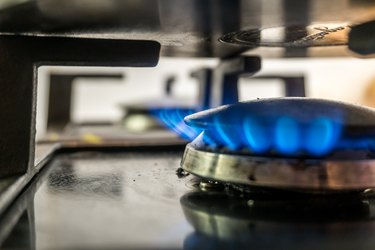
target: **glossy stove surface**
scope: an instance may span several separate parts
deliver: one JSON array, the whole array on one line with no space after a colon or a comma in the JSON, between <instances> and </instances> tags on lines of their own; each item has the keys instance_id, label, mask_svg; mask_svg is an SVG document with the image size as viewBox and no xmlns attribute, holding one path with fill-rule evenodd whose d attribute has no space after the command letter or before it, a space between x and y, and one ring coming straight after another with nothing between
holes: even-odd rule
<instances>
[{"instance_id":1,"label":"glossy stove surface","mask_svg":"<svg viewBox=\"0 0 375 250\"><path fill-rule=\"evenodd\" d=\"M198 180L190 175L184 178L178 178L175 170L179 167L182 151L158 150L148 150L111 153L80 152L60 155L53 160L1 218L0 227L1 249L241 249L278 249L282 248L289 249L368 249L375 244L374 202L370 196L361 196L351 194L321 198L315 196L287 195L280 193L270 195L268 192L249 194L245 197L221 188L200 190L197 186Z\"/></svg>"}]
</instances>

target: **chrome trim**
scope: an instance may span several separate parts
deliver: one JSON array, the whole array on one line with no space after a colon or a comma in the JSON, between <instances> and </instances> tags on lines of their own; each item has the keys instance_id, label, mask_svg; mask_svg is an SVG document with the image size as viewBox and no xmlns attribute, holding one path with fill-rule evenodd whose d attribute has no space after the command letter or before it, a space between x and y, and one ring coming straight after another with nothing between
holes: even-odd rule
<instances>
[{"instance_id":1,"label":"chrome trim","mask_svg":"<svg viewBox=\"0 0 375 250\"><path fill-rule=\"evenodd\" d=\"M292 189L309 189L315 191L326 191L359 190L375 187L375 160L351 160L309 159L304 160L300 159L274 158L260 157L244 155L238 155L209 152L194 148L193 144L188 144L185 150L181 165L183 169L193 174L201 177L225 182L257 186Z\"/></svg>"}]
</instances>

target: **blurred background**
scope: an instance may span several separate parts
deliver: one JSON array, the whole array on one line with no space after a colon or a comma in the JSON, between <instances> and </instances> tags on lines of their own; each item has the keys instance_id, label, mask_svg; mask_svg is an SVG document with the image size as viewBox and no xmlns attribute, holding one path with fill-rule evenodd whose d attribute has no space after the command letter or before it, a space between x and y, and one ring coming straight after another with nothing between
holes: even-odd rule
<instances>
[{"instance_id":1,"label":"blurred background","mask_svg":"<svg viewBox=\"0 0 375 250\"><path fill-rule=\"evenodd\" d=\"M199 82L190 75L192 71L206 67L212 68L218 63L217 59L189 59L161 58L158 65L153 68L127 68L73 67L41 67L39 71L37 113L37 139L46 136L50 83L51 74L95 74L99 73L122 74L122 78L92 78L78 77L72 80L72 96L70 105L71 115L70 119L74 123L106 122L113 123L119 122L124 115L124 106L138 105L143 103L166 102L166 96L187 106L195 106L198 100ZM262 69L254 76L271 75L285 75L304 76L306 96L310 97L337 100L375 107L375 59L342 58L338 59L333 58L305 59L266 59L262 61ZM285 96L281 79L258 79L244 77L239 80L239 97L241 101L262 98Z\"/></svg>"}]
</instances>

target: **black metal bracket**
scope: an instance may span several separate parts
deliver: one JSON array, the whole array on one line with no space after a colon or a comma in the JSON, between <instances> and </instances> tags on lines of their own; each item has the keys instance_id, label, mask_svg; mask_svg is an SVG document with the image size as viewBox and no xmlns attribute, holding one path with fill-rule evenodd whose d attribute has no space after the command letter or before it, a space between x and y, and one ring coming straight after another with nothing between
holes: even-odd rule
<instances>
[{"instance_id":1,"label":"black metal bracket","mask_svg":"<svg viewBox=\"0 0 375 250\"><path fill-rule=\"evenodd\" d=\"M306 95L305 82L305 77L301 75L296 76L286 75L261 75L263 76L258 76L251 79L267 79L265 80L272 79L278 79L282 81L284 86L284 91L285 96L290 97L305 97Z\"/></svg>"},{"instance_id":2,"label":"black metal bracket","mask_svg":"<svg viewBox=\"0 0 375 250\"><path fill-rule=\"evenodd\" d=\"M35 136L36 93L37 79L37 67L43 65L93 66L149 67L156 65L159 58L160 44L152 41L91 39L60 37L5 36L0 36L0 83L1 89L0 110L0 177L35 172L34 166Z\"/></svg>"},{"instance_id":3,"label":"black metal bracket","mask_svg":"<svg viewBox=\"0 0 375 250\"><path fill-rule=\"evenodd\" d=\"M375 20L372 20L367 22L352 26L348 36L348 48L352 51L359 54L359 55L368 56L373 56L375 53Z\"/></svg>"},{"instance_id":4,"label":"black metal bracket","mask_svg":"<svg viewBox=\"0 0 375 250\"><path fill-rule=\"evenodd\" d=\"M52 72L50 75L49 86L48 114L47 121L47 130L53 130L60 131L70 122L71 118L71 107L72 87L75 80L81 78L88 79L119 79L123 79L124 75L121 73L56 73Z\"/></svg>"},{"instance_id":5,"label":"black metal bracket","mask_svg":"<svg viewBox=\"0 0 375 250\"><path fill-rule=\"evenodd\" d=\"M216 68L213 69L205 68L192 72L191 76L197 78L200 84L199 93L199 108L204 109L212 107L216 107L221 105L230 104L238 102L238 79L242 76L250 76L261 70L261 61L259 57L253 56L251 57L239 57L226 59L222 59Z\"/></svg>"},{"instance_id":6,"label":"black metal bracket","mask_svg":"<svg viewBox=\"0 0 375 250\"><path fill-rule=\"evenodd\" d=\"M211 107L216 107L221 105L230 104L238 102L238 80L240 76L250 76L258 72L261 68L261 61L260 57L241 57L221 60L221 61L213 73L213 84L214 84L212 92Z\"/></svg>"},{"instance_id":7,"label":"black metal bracket","mask_svg":"<svg viewBox=\"0 0 375 250\"><path fill-rule=\"evenodd\" d=\"M202 110L210 108L210 102L212 94L212 84L213 86L212 79L212 74L213 70L209 68L202 68L192 72L190 76L197 79L199 84L198 95L198 110Z\"/></svg>"},{"instance_id":8,"label":"black metal bracket","mask_svg":"<svg viewBox=\"0 0 375 250\"><path fill-rule=\"evenodd\" d=\"M199 81L198 102L197 110L202 110L222 105L238 102L239 99L238 94L238 78L242 76L251 76L260 70L261 65L260 58L256 57L239 57L241 58L227 59L222 60L216 68L203 68L196 70L191 73L191 77L195 78ZM289 96L302 97L306 96L305 83L305 77L302 75L264 75L251 78L252 79L280 79L283 83L285 92L285 96Z\"/></svg>"}]
</instances>

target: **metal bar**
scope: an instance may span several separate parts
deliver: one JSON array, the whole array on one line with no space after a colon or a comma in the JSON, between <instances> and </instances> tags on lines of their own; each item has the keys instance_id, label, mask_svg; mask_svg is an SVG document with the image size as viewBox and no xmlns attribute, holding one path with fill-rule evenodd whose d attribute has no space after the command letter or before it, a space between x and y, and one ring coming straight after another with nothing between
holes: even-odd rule
<instances>
[{"instance_id":1,"label":"metal bar","mask_svg":"<svg viewBox=\"0 0 375 250\"><path fill-rule=\"evenodd\" d=\"M71 106L72 86L74 82L78 78L93 78L116 79L123 79L123 74L108 73L98 74L83 73L79 74L60 74L52 73L50 75L49 98L48 104L48 108L47 129L49 130L51 129L60 131L62 129L70 122L71 114Z\"/></svg>"},{"instance_id":2,"label":"metal bar","mask_svg":"<svg viewBox=\"0 0 375 250\"><path fill-rule=\"evenodd\" d=\"M352 26L348 36L348 48L352 51L359 54L359 55L372 57L375 53L375 20L372 20L367 22Z\"/></svg>"},{"instance_id":3,"label":"metal bar","mask_svg":"<svg viewBox=\"0 0 375 250\"><path fill-rule=\"evenodd\" d=\"M160 47L159 43L151 41L113 40L52 37L10 36L0 36L0 80L1 92L0 107L1 111L0 116L0 151L0 177L22 174L28 172L31 176L35 171L34 164L35 130L36 96L37 74L37 67L41 65L100 66L146 67L155 66L158 62Z\"/></svg>"},{"instance_id":4,"label":"metal bar","mask_svg":"<svg viewBox=\"0 0 375 250\"><path fill-rule=\"evenodd\" d=\"M198 110L202 110L207 109L210 107L210 102L212 94L212 80L213 70L209 68L204 68L195 71L191 73L191 77L193 77L197 79L199 83L198 100Z\"/></svg>"},{"instance_id":5,"label":"metal bar","mask_svg":"<svg viewBox=\"0 0 375 250\"><path fill-rule=\"evenodd\" d=\"M293 41L296 39L295 35L296 31L300 31L298 35L300 37L304 37L308 35L307 33L306 26L310 24L310 0L298 1L300 0L282 0L283 6L284 19L285 31L285 41L288 42ZM290 48L286 47L284 53L286 57L305 57L308 55L308 51L306 47L296 47Z\"/></svg>"},{"instance_id":6,"label":"metal bar","mask_svg":"<svg viewBox=\"0 0 375 250\"><path fill-rule=\"evenodd\" d=\"M239 57L226 59L222 59L217 67L213 71L213 80L211 93L210 107L216 107L221 105L230 104L238 102L238 78L241 76L250 76L254 74L260 70L261 66L261 61L259 57L254 56L252 57Z\"/></svg>"},{"instance_id":7,"label":"metal bar","mask_svg":"<svg viewBox=\"0 0 375 250\"><path fill-rule=\"evenodd\" d=\"M261 66L261 61L259 57L253 56L251 57L239 57L224 59L220 61L217 67L213 69L207 68L200 69L192 72L191 76L198 79L200 85L199 87L198 108L200 110L238 102L238 78L242 76L251 76L260 70Z\"/></svg>"},{"instance_id":8,"label":"metal bar","mask_svg":"<svg viewBox=\"0 0 375 250\"><path fill-rule=\"evenodd\" d=\"M250 79L279 79L283 82L285 94L285 96L290 97L305 97L306 95L305 82L305 77L303 76L292 76L272 75L262 75L264 76L260 76L252 78Z\"/></svg>"},{"instance_id":9,"label":"metal bar","mask_svg":"<svg viewBox=\"0 0 375 250\"><path fill-rule=\"evenodd\" d=\"M285 96L292 97L304 97L306 96L305 83L305 79L302 75L302 77L285 77L281 79L284 81L285 95Z\"/></svg>"},{"instance_id":10,"label":"metal bar","mask_svg":"<svg viewBox=\"0 0 375 250\"><path fill-rule=\"evenodd\" d=\"M222 60L214 71L213 80L213 87L211 103L211 107L216 107L221 105L230 104L238 102L238 78L243 75L250 76L254 74L261 69L261 62L259 57L254 56L252 57L241 57L226 59Z\"/></svg>"}]
</instances>

